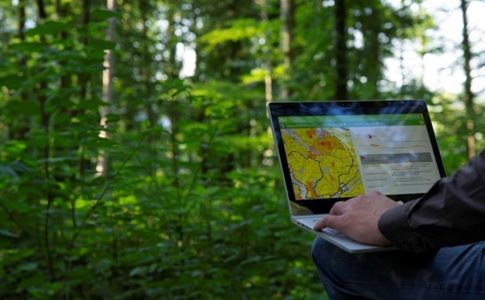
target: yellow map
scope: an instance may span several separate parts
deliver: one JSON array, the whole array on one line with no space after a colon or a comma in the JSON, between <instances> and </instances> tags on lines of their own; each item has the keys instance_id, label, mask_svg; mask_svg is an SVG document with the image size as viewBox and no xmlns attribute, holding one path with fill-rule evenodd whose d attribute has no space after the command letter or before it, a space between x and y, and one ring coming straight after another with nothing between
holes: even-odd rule
<instances>
[{"instance_id":1,"label":"yellow map","mask_svg":"<svg viewBox=\"0 0 485 300\"><path fill-rule=\"evenodd\" d=\"M364 193L364 187L361 178L358 165L349 130L344 128L330 128L326 129L308 128L297 128L289 129L287 128L282 130L283 140L292 180L296 200L303 200L327 198L353 197Z\"/></svg>"}]
</instances>

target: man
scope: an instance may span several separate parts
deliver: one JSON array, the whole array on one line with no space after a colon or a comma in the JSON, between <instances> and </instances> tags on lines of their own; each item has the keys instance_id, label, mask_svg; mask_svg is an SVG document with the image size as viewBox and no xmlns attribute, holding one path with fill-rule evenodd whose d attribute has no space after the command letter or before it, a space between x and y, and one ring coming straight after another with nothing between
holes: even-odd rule
<instances>
[{"instance_id":1,"label":"man","mask_svg":"<svg viewBox=\"0 0 485 300\"><path fill-rule=\"evenodd\" d=\"M421 198L402 204L397 203L378 192L374 192L345 201L336 203L332 208L329 215L318 222L313 229L320 230L325 227L334 228L359 242L383 246L392 245L403 250L362 254L349 254L320 239L315 240L312 251L314 261L330 299L485 299L485 150L452 176L439 181Z\"/></svg>"}]
</instances>

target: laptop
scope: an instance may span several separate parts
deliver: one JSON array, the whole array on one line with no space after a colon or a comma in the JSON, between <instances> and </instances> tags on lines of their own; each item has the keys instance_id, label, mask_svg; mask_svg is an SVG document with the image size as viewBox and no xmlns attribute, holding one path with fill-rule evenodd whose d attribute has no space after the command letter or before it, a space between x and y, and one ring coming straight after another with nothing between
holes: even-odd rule
<instances>
[{"instance_id":1,"label":"laptop","mask_svg":"<svg viewBox=\"0 0 485 300\"><path fill-rule=\"evenodd\" d=\"M319 232L313 231L313 225L329 212L334 203L345 200L377 190L396 201L406 201L418 198L425 194L436 181L445 176L445 173L426 104L423 100L378 100L372 101L281 102L268 103L268 111L280 165L292 222L314 233L335 245L351 253L389 250L393 247L380 247L358 243L338 232L327 228Z\"/></svg>"}]
</instances>

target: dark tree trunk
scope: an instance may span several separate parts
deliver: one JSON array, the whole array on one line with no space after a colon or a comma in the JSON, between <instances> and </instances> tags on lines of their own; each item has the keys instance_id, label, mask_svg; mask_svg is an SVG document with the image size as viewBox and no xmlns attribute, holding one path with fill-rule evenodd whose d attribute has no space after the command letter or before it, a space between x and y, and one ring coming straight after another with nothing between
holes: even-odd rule
<instances>
[{"instance_id":1,"label":"dark tree trunk","mask_svg":"<svg viewBox=\"0 0 485 300\"><path fill-rule=\"evenodd\" d=\"M461 0L461 5L460 5L462 14L463 26L462 35L463 39L462 44L464 59L464 71L465 75L464 90L464 99L466 110L467 117L466 126L466 136L467 154L467 158L470 159L475 156L476 150L476 143L474 135L474 122L475 118L474 103L474 95L471 89L472 84L471 65L472 54L469 40L468 21L467 14L468 0Z\"/></svg>"},{"instance_id":2,"label":"dark tree trunk","mask_svg":"<svg viewBox=\"0 0 485 300\"><path fill-rule=\"evenodd\" d=\"M379 88L378 88L381 77L381 62L380 58L381 44L379 40L379 34L382 30L380 20L380 15L378 11L373 7L370 14L365 16L368 18L366 23L369 28L365 37L365 50L367 55L365 65L366 63L366 71L368 86L368 93L366 93L366 97L370 99L374 99L378 97Z\"/></svg>"},{"instance_id":3,"label":"dark tree trunk","mask_svg":"<svg viewBox=\"0 0 485 300\"><path fill-rule=\"evenodd\" d=\"M335 59L336 64L335 67L336 71L335 82L335 100L344 100L348 99L348 91L347 82L348 78L347 69L347 48L346 43L347 39L346 16L346 0L339 0L335 2Z\"/></svg>"},{"instance_id":4,"label":"dark tree trunk","mask_svg":"<svg viewBox=\"0 0 485 300\"><path fill-rule=\"evenodd\" d=\"M50 115L46 108L47 104L47 96L48 84L46 80L42 80L38 85L35 91L38 98L40 115L40 124L45 137L45 144L43 147L43 159L44 161L43 166L44 178L47 183L47 186L45 194L47 200L47 204L45 209L44 224L44 231L43 240L46 259L47 273L49 280L54 280L55 274L53 264L53 254L52 252L54 248L51 244L50 221L50 211L54 198L49 182L51 178L49 162L50 154ZM47 18L44 1L42 0L37 0L38 15L39 21L45 21ZM44 37L41 35L41 41L43 44L47 43Z\"/></svg>"},{"instance_id":5,"label":"dark tree trunk","mask_svg":"<svg viewBox=\"0 0 485 300\"><path fill-rule=\"evenodd\" d=\"M16 118L16 122L12 122L12 124L8 125L8 133L9 139L24 139L29 129L28 126L28 120L25 116ZM19 0L18 4L17 13L18 20L17 27L17 35L20 41L23 42L25 41L25 33L26 11L26 5L25 0ZM19 69L21 72L25 72L27 67L25 55L18 54L20 55L19 62ZM20 91L20 99L22 103L29 100L26 91Z\"/></svg>"},{"instance_id":6,"label":"dark tree trunk","mask_svg":"<svg viewBox=\"0 0 485 300\"><path fill-rule=\"evenodd\" d=\"M283 64L286 76L285 80L282 86L281 93L281 98L286 99L291 97L292 92L291 88L289 84L289 80L291 77L291 66L293 59L292 43L293 39L294 23L294 0L280 0L280 16L282 25L281 34L281 45L284 59Z\"/></svg>"},{"instance_id":7,"label":"dark tree trunk","mask_svg":"<svg viewBox=\"0 0 485 300\"><path fill-rule=\"evenodd\" d=\"M271 72L272 67L271 60L269 53L268 47L265 47L263 51L264 59L264 65L265 79L264 77L265 85L265 97L266 103L272 102L273 96L273 88ZM268 14L268 4L267 0L260 0L256 2L261 6L261 20L264 22L268 22L269 19ZM267 43L269 39L269 32L266 31L264 34Z\"/></svg>"},{"instance_id":8,"label":"dark tree trunk","mask_svg":"<svg viewBox=\"0 0 485 300\"><path fill-rule=\"evenodd\" d=\"M90 10L91 0L83 0L82 5L82 11L81 26L83 30L83 35L81 39L82 44L86 47L88 43L88 39L87 28L89 24L90 18ZM89 82L89 77L86 73L81 73L78 78L79 82L80 90L80 97L81 101L85 99L87 95L88 86Z\"/></svg>"},{"instance_id":9,"label":"dark tree trunk","mask_svg":"<svg viewBox=\"0 0 485 300\"><path fill-rule=\"evenodd\" d=\"M18 36L21 41L24 41L25 39L25 20L26 22L25 0L19 0L18 5Z\"/></svg>"},{"instance_id":10,"label":"dark tree trunk","mask_svg":"<svg viewBox=\"0 0 485 300\"><path fill-rule=\"evenodd\" d=\"M179 78L180 67L180 63L178 63L176 56L176 49L178 38L175 33L176 29L176 12L174 7L170 7L167 12L167 19L169 23L167 30L167 46L169 49L169 56L166 68L166 72L169 78L174 79Z\"/></svg>"},{"instance_id":11,"label":"dark tree trunk","mask_svg":"<svg viewBox=\"0 0 485 300\"><path fill-rule=\"evenodd\" d=\"M45 8L45 5L43 0L37 0L38 13L38 17L40 20L44 20L48 17L47 16Z\"/></svg>"},{"instance_id":12,"label":"dark tree trunk","mask_svg":"<svg viewBox=\"0 0 485 300\"><path fill-rule=\"evenodd\" d=\"M150 124L153 128L157 122L157 118L156 113L153 108L153 98L154 87L152 81L152 56L149 50L149 43L148 45L149 35L148 33L149 29L147 23L147 14L149 10L145 1L139 1L139 8L143 26L143 39L148 42L142 44L142 71L145 90L145 103L146 111Z\"/></svg>"},{"instance_id":13,"label":"dark tree trunk","mask_svg":"<svg viewBox=\"0 0 485 300\"><path fill-rule=\"evenodd\" d=\"M67 15L67 7L64 3L64 6L61 0L56 0L55 5L57 17L61 18ZM66 88L71 86L71 74L67 74L63 72L63 73L60 79L60 87L61 89ZM66 31L61 31L60 36L62 40L66 40L68 37L68 35Z\"/></svg>"}]
</instances>

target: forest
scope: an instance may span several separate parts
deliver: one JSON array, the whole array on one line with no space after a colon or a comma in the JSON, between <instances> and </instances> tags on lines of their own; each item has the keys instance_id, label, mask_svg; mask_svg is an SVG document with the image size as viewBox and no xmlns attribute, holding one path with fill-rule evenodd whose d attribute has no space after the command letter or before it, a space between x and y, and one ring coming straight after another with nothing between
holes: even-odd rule
<instances>
[{"instance_id":1,"label":"forest","mask_svg":"<svg viewBox=\"0 0 485 300\"><path fill-rule=\"evenodd\" d=\"M272 101L300 101L406 99L424 99L428 105L447 173L451 174L485 146L481 113L484 103L483 82L485 59L480 41L485 32L471 22L471 11L485 11L484 1L460 0L446 1L449 6L430 9L431 0L197 0L0 0L0 299L327 299L311 259L310 250L314 236L291 224L265 105ZM450 15L457 16L458 41L438 31ZM430 79L444 83L444 74L457 74L453 80L460 90L451 91L426 84ZM453 57L449 64L430 74L430 57Z\"/></svg>"}]
</instances>

